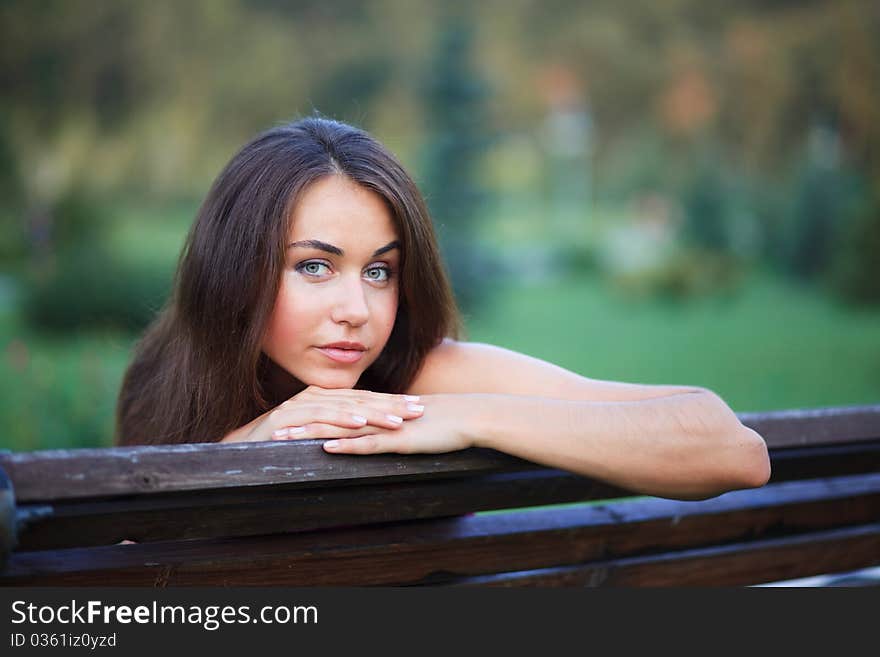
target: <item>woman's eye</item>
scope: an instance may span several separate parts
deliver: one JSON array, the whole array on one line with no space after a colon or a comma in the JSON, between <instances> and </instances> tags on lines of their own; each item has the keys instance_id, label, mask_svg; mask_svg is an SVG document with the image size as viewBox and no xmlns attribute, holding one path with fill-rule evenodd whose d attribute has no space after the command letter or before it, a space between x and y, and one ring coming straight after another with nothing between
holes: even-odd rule
<instances>
[{"instance_id":1,"label":"woman's eye","mask_svg":"<svg viewBox=\"0 0 880 657\"><path fill-rule=\"evenodd\" d=\"M296 270L309 276L323 276L329 272L329 268L327 264L316 261L308 261L299 264L296 266Z\"/></svg>"},{"instance_id":2,"label":"woman's eye","mask_svg":"<svg viewBox=\"0 0 880 657\"><path fill-rule=\"evenodd\" d=\"M371 281L382 282L387 281L390 277L390 271L388 267L384 266L377 266L375 267L371 267L365 270L365 277Z\"/></svg>"}]
</instances>

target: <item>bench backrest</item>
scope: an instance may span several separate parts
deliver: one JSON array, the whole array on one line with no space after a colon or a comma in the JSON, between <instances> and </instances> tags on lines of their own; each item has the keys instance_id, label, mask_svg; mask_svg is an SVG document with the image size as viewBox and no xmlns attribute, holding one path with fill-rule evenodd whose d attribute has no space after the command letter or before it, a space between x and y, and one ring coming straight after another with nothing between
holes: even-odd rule
<instances>
[{"instance_id":1,"label":"bench backrest","mask_svg":"<svg viewBox=\"0 0 880 657\"><path fill-rule=\"evenodd\" d=\"M69 450L1 454L0 465L11 481L15 505L7 504L7 535L18 538L0 584L287 584L291 585L428 584L741 584L856 568L880 563L880 405L739 415L742 421L766 437L774 471L770 485L754 491L739 491L696 503L640 497L609 485L486 450L430 455L357 457L324 454L319 441ZM594 502L561 508L530 508L584 501ZM506 513L467 515L474 512L506 509ZM137 541L136 545L116 545L124 539Z\"/></svg>"}]
</instances>

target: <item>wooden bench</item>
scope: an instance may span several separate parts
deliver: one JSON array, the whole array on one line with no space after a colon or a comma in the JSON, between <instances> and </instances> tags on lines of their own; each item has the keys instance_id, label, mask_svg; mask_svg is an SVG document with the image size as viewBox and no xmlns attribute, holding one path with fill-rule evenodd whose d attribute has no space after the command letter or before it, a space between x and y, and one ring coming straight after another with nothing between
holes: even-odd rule
<instances>
[{"instance_id":1,"label":"wooden bench","mask_svg":"<svg viewBox=\"0 0 880 657\"><path fill-rule=\"evenodd\" d=\"M638 496L608 485L483 449L438 455L356 457L324 454L318 441L42 451L0 454L0 465L7 479L0 486L0 545L3 549L2 585L274 585L703 586L747 585L880 565L880 405L739 415L742 421L766 437L774 472L768 486L693 502Z\"/></svg>"}]
</instances>

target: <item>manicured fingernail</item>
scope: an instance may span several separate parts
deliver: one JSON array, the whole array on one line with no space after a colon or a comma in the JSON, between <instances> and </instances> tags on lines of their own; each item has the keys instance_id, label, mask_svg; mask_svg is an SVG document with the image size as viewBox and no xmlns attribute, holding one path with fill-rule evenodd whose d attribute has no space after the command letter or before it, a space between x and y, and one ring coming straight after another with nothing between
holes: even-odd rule
<instances>
[{"instance_id":1,"label":"manicured fingernail","mask_svg":"<svg viewBox=\"0 0 880 657\"><path fill-rule=\"evenodd\" d=\"M273 431L273 437L280 438L289 435L290 430L287 428L284 428Z\"/></svg>"},{"instance_id":2,"label":"manicured fingernail","mask_svg":"<svg viewBox=\"0 0 880 657\"><path fill-rule=\"evenodd\" d=\"M417 395L404 395L404 400L414 402L419 401L420 397Z\"/></svg>"},{"instance_id":3,"label":"manicured fingernail","mask_svg":"<svg viewBox=\"0 0 880 657\"><path fill-rule=\"evenodd\" d=\"M305 432L305 427L299 426L301 427L290 427L288 430L289 435L291 435L300 434Z\"/></svg>"},{"instance_id":4,"label":"manicured fingernail","mask_svg":"<svg viewBox=\"0 0 880 657\"><path fill-rule=\"evenodd\" d=\"M367 420L366 418L361 416L355 415L353 415L352 418L354 421L360 424L366 424Z\"/></svg>"},{"instance_id":5,"label":"manicured fingernail","mask_svg":"<svg viewBox=\"0 0 880 657\"><path fill-rule=\"evenodd\" d=\"M389 414L385 417L392 422L399 424L403 422L403 418L393 415Z\"/></svg>"},{"instance_id":6,"label":"manicured fingernail","mask_svg":"<svg viewBox=\"0 0 880 657\"><path fill-rule=\"evenodd\" d=\"M324 443L324 447L327 449L335 449L339 447L339 442L335 440L329 440Z\"/></svg>"},{"instance_id":7,"label":"manicured fingernail","mask_svg":"<svg viewBox=\"0 0 880 657\"><path fill-rule=\"evenodd\" d=\"M424 405L413 404L411 403L407 405L407 409L410 411L415 412L422 412L424 409Z\"/></svg>"}]
</instances>

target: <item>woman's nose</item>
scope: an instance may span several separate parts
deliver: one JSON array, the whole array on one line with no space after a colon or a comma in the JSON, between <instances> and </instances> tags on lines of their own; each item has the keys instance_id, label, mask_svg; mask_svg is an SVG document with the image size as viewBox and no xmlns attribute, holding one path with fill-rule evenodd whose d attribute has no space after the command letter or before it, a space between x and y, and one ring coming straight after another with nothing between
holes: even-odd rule
<instances>
[{"instance_id":1,"label":"woman's nose","mask_svg":"<svg viewBox=\"0 0 880 657\"><path fill-rule=\"evenodd\" d=\"M339 294L336 299L331 314L331 319L337 323L347 323L355 327L365 324L369 317L369 309L361 280L359 277L354 281L342 279L338 289Z\"/></svg>"}]
</instances>

